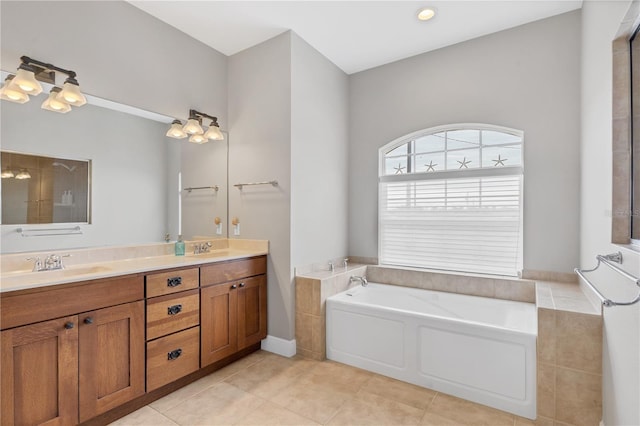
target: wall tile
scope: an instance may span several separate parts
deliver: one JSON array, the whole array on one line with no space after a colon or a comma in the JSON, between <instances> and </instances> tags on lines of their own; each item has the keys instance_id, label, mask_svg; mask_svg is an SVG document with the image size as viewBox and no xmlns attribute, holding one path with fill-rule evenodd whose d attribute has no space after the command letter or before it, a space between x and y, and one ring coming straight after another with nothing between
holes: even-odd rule
<instances>
[{"instance_id":1,"label":"wall tile","mask_svg":"<svg viewBox=\"0 0 640 426\"><path fill-rule=\"evenodd\" d=\"M312 350L312 316L308 314L300 313L296 313L296 322L295 326L296 344L297 348L309 350Z\"/></svg>"},{"instance_id":2,"label":"wall tile","mask_svg":"<svg viewBox=\"0 0 640 426\"><path fill-rule=\"evenodd\" d=\"M555 378L556 370L555 366L547 364L542 364L538 363L537 380L537 411L538 415L550 418L554 418L556 414L556 391L555 386L556 376Z\"/></svg>"},{"instance_id":3,"label":"wall tile","mask_svg":"<svg viewBox=\"0 0 640 426\"><path fill-rule=\"evenodd\" d=\"M542 362L550 364L555 364L556 356L556 332L555 328L556 324L556 311L542 308L538 308L538 334L537 347L538 363Z\"/></svg>"},{"instance_id":4,"label":"wall tile","mask_svg":"<svg viewBox=\"0 0 640 426\"><path fill-rule=\"evenodd\" d=\"M600 316L561 311L556 311L556 365L589 372L596 374L601 374L602 370L602 319Z\"/></svg>"},{"instance_id":5,"label":"wall tile","mask_svg":"<svg viewBox=\"0 0 640 426\"><path fill-rule=\"evenodd\" d=\"M576 425L585 426L598 426L602 416L602 377L598 375L557 367L556 372L556 420Z\"/></svg>"},{"instance_id":6,"label":"wall tile","mask_svg":"<svg viewBox=\"0 0 640 426\"><path fill-rule=\"evenodd\" d=\"M535 283L532 281L524 281L502 280L494 280L494 285L495 297L501 299L512 300L532 303L536 303L536 292Z\"/></svg>"}]
</instances>

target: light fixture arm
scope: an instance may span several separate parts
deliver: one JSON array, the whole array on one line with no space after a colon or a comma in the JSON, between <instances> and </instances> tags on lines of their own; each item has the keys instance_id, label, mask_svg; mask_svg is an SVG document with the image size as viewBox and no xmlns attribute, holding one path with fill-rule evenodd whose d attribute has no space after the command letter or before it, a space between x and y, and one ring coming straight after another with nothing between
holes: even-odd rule
<instances>
[{"instance_id":1,"label":"light fixture arm","mask_svg":"<svg viewBox=\"0 0 640 426\"><path fill-rule=\"evenodd\" d=\"M206 118L210 119L215 122L217 122L217 117L192 109L190 109L189 112L189 116L190 118L199 119Z\"/></svg>"},{"instance_id":2,"label":"light fixture arm","mask_svg":"<svg viewBox=\"0 0 640 426\"><path fill-rule=\"evenodd\" d=\"M21 60L23 64L30 65L35 65L41 68L45 71L56 71L65 74L70 78L75 80L76 76L77 75L75 71L63 69L52 64L41 62L43 61L36 60L26 56L21 56Z\"/></svg>"}]
</instances>

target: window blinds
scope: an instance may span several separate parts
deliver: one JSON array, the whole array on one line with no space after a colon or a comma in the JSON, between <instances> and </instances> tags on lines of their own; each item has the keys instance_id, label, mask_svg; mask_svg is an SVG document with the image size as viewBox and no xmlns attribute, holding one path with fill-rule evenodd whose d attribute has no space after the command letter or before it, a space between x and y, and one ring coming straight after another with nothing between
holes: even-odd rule
<instances>
[{"instance_id":1,"label":"window blinds","mask_svg":"<svg viewBox=\"0 0 640 426\"><path fill-rule=\"evenodd\" d=\"M405 175L400 179L389 177L379 182L379 218L380 260L381 264L514 276L522 269L522 204L521 200L522 172L509 175L464 177L454 173L454 177L441 178L431 175L427 178L416 175Z\"/></svg>"}]
</instances>

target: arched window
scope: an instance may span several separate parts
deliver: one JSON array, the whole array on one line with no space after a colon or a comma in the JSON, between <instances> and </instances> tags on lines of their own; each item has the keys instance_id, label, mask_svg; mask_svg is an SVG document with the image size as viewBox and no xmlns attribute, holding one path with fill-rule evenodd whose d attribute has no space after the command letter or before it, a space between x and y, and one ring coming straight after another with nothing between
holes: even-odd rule
<instances>
[{"instance_id":1,"label":"arched window","mask_svg":"<svg viewBox=\"0 0 640 426\"><path fill-rule=\"evenodd\" d=\"M379 264L514 276L522 271L522 201L523 169L523 132L502 127L474 124L436 127L413 133L389 143L380 149L379 188Z\"/></svg>"}]
</instances>

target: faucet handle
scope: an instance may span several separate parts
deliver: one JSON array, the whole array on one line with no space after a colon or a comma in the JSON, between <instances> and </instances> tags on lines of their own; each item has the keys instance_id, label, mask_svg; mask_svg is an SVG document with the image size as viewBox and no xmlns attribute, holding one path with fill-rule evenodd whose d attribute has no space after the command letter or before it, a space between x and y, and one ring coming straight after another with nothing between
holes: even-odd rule
<instances>
[{"instance_id":1,"label":"faucet handle","mask_svg":"<svg viewBox=\"0 0 640 426\"><path fill-rule=\"evenodd\" d=\"M35 272L41 271L43 268L42 264L42 260L37 256L32 257L26 258L26 260L32 260L34 261L34 265L32 271Z\"/></svg>"},{"instance_id":2,"label":"faucet handle","mask_svg":"<svg viewBox=\"0 0 640 426\"><path fill-rule=\"evenodd\" d=\"M348 263L349 259L347 258L346 257L343 261L343 266L346 270L348 267Z\"/></svg>"}]
</instances>

